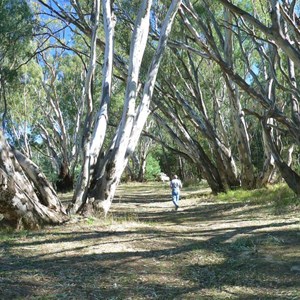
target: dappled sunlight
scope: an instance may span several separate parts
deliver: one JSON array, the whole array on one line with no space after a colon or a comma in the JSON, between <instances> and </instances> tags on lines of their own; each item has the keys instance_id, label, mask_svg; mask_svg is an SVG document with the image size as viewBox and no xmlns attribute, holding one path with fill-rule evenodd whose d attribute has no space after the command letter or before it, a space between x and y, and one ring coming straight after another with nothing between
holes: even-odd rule
<instances>
[{"instance_id":1,"label":"dappled sunlight","mask_svg":"<svg viewBox=\"0 0 300 300\"><path fill-rule=\"evenodd\" d=\"M200 191L192 190L191 194L186 191L179 210L175 211L167 189L160 194L156 188L161 183L133 184L120 186L107 219L76 217L63 226L46 228L38 232L21 232L3 236L1 244L0 291L6 298L39 297L50 295L58 299L68 298L77 299L198 299L205 296L209 299L273 299L282 294L282 299L296 299L300 292L299 272L300 268L299 219L296 211L282 217L272 213L269 205L253 203L215 201L210 195L204 196Z\"/></svg>"}]
</instances>

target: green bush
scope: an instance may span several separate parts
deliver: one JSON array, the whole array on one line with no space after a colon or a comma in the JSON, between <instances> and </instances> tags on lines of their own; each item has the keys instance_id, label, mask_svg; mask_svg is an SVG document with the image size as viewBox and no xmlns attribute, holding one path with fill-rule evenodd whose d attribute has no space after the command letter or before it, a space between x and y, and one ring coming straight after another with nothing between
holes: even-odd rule
<instances>
[{"instance_id":1,"label":"green bush","mask_svg":"<svg viewBox=\"0 0 300 300\"><path fill-rule=\"evenodd\" d=\"M159 163L160 162L156 159L150 154L147 158L146 171L145 175L145 179L148 181L152 181L156 179L157 173L158 175L161 171Z\"/></svg>"}]
</instances>

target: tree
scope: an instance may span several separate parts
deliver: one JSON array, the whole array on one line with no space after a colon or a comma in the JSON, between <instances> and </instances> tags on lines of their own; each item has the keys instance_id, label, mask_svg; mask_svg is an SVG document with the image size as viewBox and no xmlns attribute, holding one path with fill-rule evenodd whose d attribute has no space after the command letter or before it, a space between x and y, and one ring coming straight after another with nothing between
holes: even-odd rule
<instances>
[{"instance_id":1,"label":"tree","mask_svg":"<svg viewBox=\"0 0 300 300\"><path fill-rule=\"evenodd\" d=\"M5 127L7 108L7 101L6 96L7 85L14 80L17 70L24 61L28 58L29 44L32 34L33 25L32 14L25 0L0 0L0 37L1 41L0 50L0 96L4 105L3 109L3 113L1 116L2 122L2 126ZM10 17L14 15L14 18Z\"/></svg>"},{"instance_id":2,"label":"tree","mask_svg":"<svg viewBox=\"0 0 300 300\"><path fill-rule=\"evenodd\" d=\"M295 1L279 3L278 1L271 1L268 8L270 13L269 18L271 26L269 27L260 22L257 15L252 16L244 11L226 1L220 1L235 14L239 16L252 26L251 34L258 29L267 40L269 44L264 48L272 50L266 50L261 46L257 47L259 54L264 60L269 59L266 63L267 69L267 88L264 93L265 104L266 110L261 116L257 115L261 121L265 139L265 149L269 152L282 176L293 191L299 195L299 185L297 182L298 175L284 162L277 142L281 131L286 130L295 140L299 145L299 104L294 92L298 93L295 75L294 66L300 67L299 62L299 49L293 45L299 43L299 30L296 22L297 18ZM290 91L290 101L288 101L282 106L278 97L281 93L282 88ZM258 84L262 87L256 75L252 73L252 75ZM287 60L287 68L280 64L283 60ZM290 107L290 112L285 108ZM280 78L280 73L284 76Z\"/></svg>"},{"instance_id":3,"label":"tree","mask_svg":"<svg viewBox=\"0 0 300 300\"><path fill-rule=\"evenodd\" d=\"M36 124L40 132L41 137L48 153L54 163L54 170L56 171L57 177L55 184L59 192L69 191L73 189L74 172L80 150L80 141L82 137L82 132L80 129L83 125L84 100L82 96L83 84L81 79L85 73L81 62L72 55L64 55L64 51L57 51L55 55L53 50L46 58L46 51L42 53L43 61L43 78L41 78L43 90L44 93L39 93L39 103L37 103L37 107L40 112L41 119Z\"/></svg>"},{"instance_id":4,"label":"tree","mask_svg":"<svg viewBox=\"0 0 300 300\"><path fill-rule=\"evenodd\" d=\"M65 210L52 187L36 165L18 151L13 149L7 144L1 129L0 134L0 146L1 150L0 155L0 212L4 217L2 224L19 229L23 228L34 229L46 224L60 224L68 220Z\"/></svg>"},{"instance_id":5,"label":"tree","mask_svg":"<svg viewBox=\"0 0 300 300\"><path fill-rule=\"evenodd\" d=\"M147 134L142 134L142 135L134 152L131 156L127 165L127 169L130 175L130 179L136 181L141 182L145 181L148 174L146 174L147 169L148 161L148 156L154 148L155 146L154 140L150 138ZM145 126L144 131L146 132L150 132L154 125L154 121L150 119ZM155 175L152 171L150 176L157 175L160 171L158 168ZM155 164L153 160L151 161Z\"/></svg>"},{"instance_id":6,"label":"tree","mask_svg":"<svg viewBox=\"0 0 300 300\"><path fill-rule=\"evenodd\" d=\"M296 18L295 7L295 2L279 4L279 1L271 1L270 6L264 9L270 11L269 20L273 26L269 27L264 25L255 13L253 15L227 1L219 1L230 10L234 15L232 24L228 24L231 28L236 37L238 43L236 44L240 49L248 73L246 77L241 76L241 70L235 66L228 63L223 51L220 51L223 39L220 33L216 19L213 21L212 26L208 26L199 19L197 12L189 1L187 1L188 5L181 10L183 21L193 37L195 42L208 57L220 66L221 70L225 74L257 103L260 105L261 111L257 113L248 109L242 110L255 116L260 120L266 118L270 120L272 119L277 123L273 123L277 128L276 132L286 131L299 144L299 127L297 119L299 112L298 103L295 96L294 101L288 102L292 112L290 118L286 105L279 101L274 96L284 90L288 90L293 96L298 93L292 83L291 73L287 72L280 62L289 59L298 67L298 51L294 45L299 39L299 31L295 25ZM268 70L268 77L273 79L268 82L264 82L266 78L261 76L263 69L259 67L257 73L255 64L252 60L254 51L248 53L244 47L248 41L254 42L256 53L258 52L260 59ZM283 177L293 190L298 194L298 189L297 185L293 185L294 181L295 173L291 168L287 167L281 168L281 160L275 159L275 162ZM270 136L264 140L269 144L265 148L265 152L276 150L276 141ZM268 56L266 50L274 44L274 40L276 47L275 60ZM197 20L202 30L199 35L192 20ZM203 1L205 10L210 14L210 7L206 1ZM263 127L264 134L267 135L273 132ZM274 157L280 157L279 151L270 153ZM185 12L190 16L191 21L186 17ZM262 122L263 126L266 126L267 122ZM212 30L214 28L217 38ZM290 38L289 36L290 31L292 33ZM269 89L265 88L269 85Z\"/></svg>"},{"instance_id":7,"label":"tree","mask_svg":"<svg viewBox=\"0 0 300 300\"><path fill-rule=\"evenodd\" d=\"M160 37L147 74L141 96L140 103L136 106L139 88L139 79L141 64L147 42L150 18L151 1L143 1L136 19L131 41L129 64L123 111L122 118L118 126L117 130L108 150L105 154L100 152L98 153L97 166L93 175L89 189L88 195L89 201L86 202L87 198L79 197L80 204L76 203L77 207L83 207L88 212L90 209L103 211L105 216L109 209L115 193L116 188L130 156L133 152L136 146L147 118L150 112L149 107L153 92L156 78L160 63L172 25L176 13L182 1L172 1L161 30ZM111 33L106 29L106 50L110 45L109 40ZM103 89L102 92L106 94L109 90ZM103 76L104 80L110 79L108 76ZM106 53L105 60L111 57ZM112 66L109 64L103 64L106 66ZM107 12L103 14L110 16ZM103 83L103 87L107 86Z\"/></svg>"},{"instance_id":8,"label":"tree","mask_svg":"<svg viewBox=\"0 0 300 300\"><path fill-rule=\"evenodd\" d=\"M37 228L45 224L59 224L68 220L68 217L52 186L37 166L29 159L16 149L8 145L2 128L0 131L0 194L0 213L4 217L1 223L17 228ZM26 57L26 51L24 51L31 35L32 21L32 16L26 2L24 1L1 1L1 12L2 16L0 26L0 34L4 36L0 51L1 67L1 88L5 106L2 124L5 128L7 107L5 89L9 82L17 78L17 70L22 62ZM11 18L12 12L15 18Z\"/></svg>"}]
</instances>

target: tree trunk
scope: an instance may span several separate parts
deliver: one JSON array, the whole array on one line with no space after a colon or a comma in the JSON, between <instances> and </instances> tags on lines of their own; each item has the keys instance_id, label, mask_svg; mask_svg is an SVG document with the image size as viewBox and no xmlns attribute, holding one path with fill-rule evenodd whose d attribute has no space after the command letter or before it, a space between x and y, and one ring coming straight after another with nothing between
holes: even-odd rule
<instances>
[{"instance_id":1,"label":"tree trunk","mask_svg":"<svg viewBox=\"0 0 300 300\"><path fill-rule=\"evenodd\" d=\"M96 119L91 141L90 152L90 157L91 161L90 163L92 171L93 172L102 148L106 134L108 123L108 113L110 105L111 97L112 85L113 67L114 45L114 33L116 22L116 18L112 9L112 5L111 1L105 0L102 1L103 11L104 27L106 40L104 56L103 70L102 73L103 78L102 83L102 91L99 110ZM99 14L99 11L94 12Z\"/></svg>"},{"instance_id":2,"label":"tree trunk","mask_svg":"<svg viewBox=\"0 0 300 300\"><path fill-rule=\"evenodd\" d=\"M100 172L94 173L93 180L89 191L89 198L85 205L84 212L89 213L91 209L97 212L103 212L105 217L109 209L122 174L127 164L129 156L133 153L138 141L150 111L149 107L153 92L157 74L162 56L166 46L168 37L177 11L181 3L181 0L173 0L171 4L161 30L160 34L160 38L147 75L141 101L136 109L136 102L138 95L138 86L141 64L147 41L150 22L150 14L152 1L143 0L136 21L131 42L128 76L122 118L115 136L111 144L110 150L106 154L103 159L98 160L97 168Z\"/></svg>"},{"instance_id":3,"label":"tree trunk","mask_svg":"<svg viewBox=\"0 0 300 300\"><path fill-rule=\"evenodd\" d=\"M270 152L274 158L276 166L277 166L281 175L284 179L289 187L293 190L295 194L299 196L300 194L300 176L294 171L284 162L279 153L277 148L272 139L270 132L271 128L270 127L264 119L262 122L263 129L266 137L268 147L269 147Z\"/></svg>"},{"instance_id":4,"label":"tree trunk","mask_svg":"<svg viewBox=\"0 0 300 300\"><path fill-rule=\"evenodd\" d=\"M84 97L86 102L87 108L87 113L85 123L84 133L83 138L83 144L82 148L83 152L83 159L80 176L77 182L72 201L67 210L71 213L75 213L79 211L82 207L87 198L89 185L90 185L91 174L94 169L94 162L97 158L98 153L94 153L91 149L92 141L92 136L91 134L93 121L92 118L93 105L92 98L92 82L96 67L97 41L97 33L99 25L100 9L100 0L96 0L94 4L93 11L94 18L92 26L91 39L90 55L89 66L86 76L85 80ZM109 65L105 60L104 66ZM108 6L104 5L104 9ZM108 42L106 47L109 47ZM107 79L104 78L103 81ZM107 60L107 57L104 58Z\"/></svg>"},{"instance_id":5,"label":"tree trunk","mask_svg":"<svg viewBox=\"0 0 300 300\"><path fill-rule=\"evenodd\" d=\"M258 187L262 187L267 185L265 184L271 183L273 178L276 174L276 166L274 157L270 151L270 147L268 145L268 138L267 138L265 130L263 130L263 135L264 155L264 162L262 170L259 175L258 179ZM268 134L272 136L273 138L273 130L271 127ZM271 119L270 122L272 121Z\"/></svg>"},{"instance_id":6,"label":"tree trunk","mask_svg":"<svg viewBox=\"0 0 300 300\"><path fill-rule=\"evenodd\" d=\"M224 185L218 169L213 163L205 152L201 146L197 141L193 140L185 128L181 126L180 122L176 120L176 116L173 115L169 108L168 116L172 118L174 122L177 126L176 130L181 132L181 135L179 136L174 132L158 114L154 113L152 114L156 119L168 132L172 140L185 155L187 157L194 163L201 172L201 174L211 188L213 193L216 194L221 192L225 192L226 189ZM162 112L167 113L166 110Z\"/></svg>"},{"instance_id":7,"label":"tree trunk","mask_svg":"<svg viewBox=\"0 0 300 300\"><path fill-rule=\"evenodd\" d=\"M219 169L215 167L204 151L200 145L198 147L200 155L200 159L198 162L198 166L200 169L203 176L206 180L212 191L215 194L221 193L226 191L224 184L219 172Z\"/></svg>"},{"instance_id":8,"label":"tree trunk","mask_svg":"<svg viewBox=\"0 0 300 300\"><path fill-rule=\"evenodd\" d=\"M139 147L136 148L138 148L134 153L138 152L139 154L139 164L138 181L141 182L145 181L146 167L147 163L147 159L151 146L153 143L153 142L149 137L143 136L142 137L139 141ZM153 122L148 122L148 123L145 127L145 131L149 131L152 126L153 126Z\"/></svg>"},{"instance_id":9,"label":"tree trunk","mask_svg":"<svg viewBox=\"0 0 300 300\"><path fill-rule=\"evenodd\" d=\"M242 109L240 101L240 96L238 87L225 73L224 75L225 79L228 90L229 101L231 110L231 118L233 125L233 129L235 133L237 149L238 149L239 157L241 168L240 175L242 188L247 189L253 189L256 183L256 179L254 173L254 167L252 163L252 158L250 146L250 142L245 118ZM234 68L233 63L233 33L232 29L225 27L229 24L232 24L232 15L230 11L225 8L224 10L225 22L224 31L225 29L224 47L225 59L230 68Z\"/></svg>"},{"instance_id":10,"label":"tree trunk","mask_svg":"<svg viewBox=\"0 0 300 300\"><path fill-rule=\"evenodd\" d=\"M15 151L13 152L7 144L2 131L0 131L0 212L4 217L2 224L18 229L24 228L29 229L35 229L47 224L60 224L68 220L65 210L56 195L55 192L44 176L32 162L25 158L22 154ZM28 179L27 174L33 181L33 183ZM38 192L34 192L36 188Z\"/></svg>"},{"instance_id":11,"label":"tree trunk","mask_svg":"<svg viewBox=\"0 0 300 300\"><path fill-rule=\"evenodd\" d=\"M252 163L252 158L250 146L250 141L244 116L241 106L238 94L238 86L232 82L228 79L226 79L229 92L230 103L231 111L231 118L236 139L236 143L238 151L241 168L240 172L241 184L242 188L247 189L251 189L255 188L256 183L256 179L254 173L254 167Z\"/></svg>"},{"instance_id":12,"label":"tree trunk","mask_svg":"<svg viewBox=\"0 0 300 300\"><path fill-rule=\"evenodd\" d=\"M143 153L141 157L139 169L138 180L140 182L144 182L145 180L146 167L147 159L146 161L147 156Z\"/></svg>"},{"instance_id":13,"label":"tree trunk","mask_svg":"<svg viewBox=\"0 0 300 300\"><path fill-rule=\"evenodd\" d=\"M58 179L56 182L56 187L58 192L63 192L61 193L72 191L73 189L73 178L70 173L67 163L62 163L60 169L59 176L58 174Z\"/></svg>"}]
</instances>

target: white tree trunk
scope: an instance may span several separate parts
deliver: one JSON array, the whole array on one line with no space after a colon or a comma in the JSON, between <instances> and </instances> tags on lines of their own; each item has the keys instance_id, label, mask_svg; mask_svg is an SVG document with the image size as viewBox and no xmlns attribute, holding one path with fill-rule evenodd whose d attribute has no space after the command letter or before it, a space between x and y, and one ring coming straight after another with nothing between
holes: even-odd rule
<instances>
[{"instance_id":1,"label":"white tree trunk","mask_svg":"<svg viewBox=\"0 0 300 300\"><path fill-rule=\"evenodd\" d=\"M240 95L238 86L226 75L223 76L227 77L225 79L228 89L228 93L231 111L231 118L236 138L236 143L239 155L241 166L241 183L242 187L247 189L251 189L255 187L256 181L254 173L254 168L252 162L252 158L250 146L250 141L247 129L246 121L242 109L240 101ZM233 63L233 34L231 28L225 29L224 47L225 59L228 64L230 68L234 68ZM224 11L225 24L232 24L232 15L230 11L225 8Z\"/></svg>"},{"instance_id":2,"label":"white tree trunk","mask_svg":"<svg viewBox=\"0 0 300 300\"><path fill-rule=\"evenodd\" d=\"M132 128L135 114L135 106L137 95L140 69L143 56L147 42L150 22L150 12L152 1L144 0L141 5L136 21L131 41L128 75L122 118L114 140L113 147L110 151L105 159L106 161L103 166L106 169L102 171L102 181L93 194L95 200L93 206L97 209L103 210L105 215L106 215L110 207L115 191L125 167L126 167L127 161L125 157Z\"/></svg>"},{"instance_id":3,"label":"white tree trunk","mask_svg":"<svg viewBox=\"0 0 300 300\"><path fill-rule=\"evenodd\" d=\"M99 25L100 11L100 0L94 0L94 8L93 13L94 17L94 21L92 25L91 43L90 54L89 67L86 75L84 93L85 91L85 97L87 108L87 114L85 124L83 140L83 161L80 176L75 189L73 197L72 202L68 208L69 213L76 213L80 209L82 205L84 200L86 199L90 182L91 168L91 155L90 151L91 143L91 134L90 134L92 123L92 112L93 108L92 97L92 79L95 72L96 65L97 43L97 33Z\"/></svg>"},{"instance_id":4,"label":"white tree trunk","mask_svg":"<svg viewBox=\"0 0 300 300\"><path fill-rule=\"evenodd\" d=\"M92 136L91 144L90 149L90 155L91 159L90 163L92 168L94 168L97 162L106 134L108 122L108 112L110 104L111 96L112 83L113 67L114 43L114 31L116 20L113 12L111 8L112 6L111 1L105 0L102 1L103 11L103 15L105 35L105 47L103 69L102 74L103 78L102 83L102 92L100 104Z\"/></svg>"},{"instance_id":5,"label":"white tree trunk","mask_svg":"<svg viewBox=\"0 0 300 300\"><path fill-rule=\"evenodd\" d=\"M106 215L109 209L122 174L127 164L129 156L133 153L138 141L148 116L150 112L149 108L160 63L175 16L182 1L177 0L173 0L171 4L165 19L160 33L160 37L155 54L149 69L141 100L139 106L135 109L139 80L140 67L147 41L150 21L150 10L152 1L144 0L142 4L136 21L131 43L129 73L128 75L122 119L119 126L115 140L114 147L106 156L101 176L96 179L96 183L94 189L91 193L91 199L94 209L100 209Z\"/></svg>"}]
</instances>

